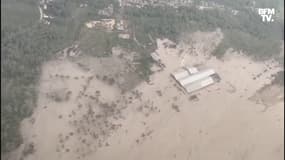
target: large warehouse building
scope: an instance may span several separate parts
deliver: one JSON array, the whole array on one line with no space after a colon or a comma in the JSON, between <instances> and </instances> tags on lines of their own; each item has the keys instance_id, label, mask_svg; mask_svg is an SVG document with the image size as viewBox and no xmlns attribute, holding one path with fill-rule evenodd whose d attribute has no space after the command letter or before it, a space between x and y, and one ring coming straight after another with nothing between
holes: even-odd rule
<instances>
[{"instance_id":1,"label":"large warehouse building","mask_svg":"<svg viewBox=\"0 0 285 160\"><path fill-rule=\"evenodd\" d=\"M178 71L172 74L172 75L177 82L189 93L191 93L215 83L215 78L213 78L217 75L216 72L212 69L207 69L200 71L195 67L183 67Z\"/></svg>"}]
</instances>

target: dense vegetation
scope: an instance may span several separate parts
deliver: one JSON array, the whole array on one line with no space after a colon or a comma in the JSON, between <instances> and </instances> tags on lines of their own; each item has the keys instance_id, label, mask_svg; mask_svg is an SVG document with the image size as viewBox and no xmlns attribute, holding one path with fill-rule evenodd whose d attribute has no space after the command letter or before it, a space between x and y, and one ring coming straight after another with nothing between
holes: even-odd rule
<instances>
[{"instance_id":1,"label":"dense vegetation","mask_svg":"<svg viewBox=\"0 0 285 160\"><path fill-rule=\"evenodd\" d=\"M22 143L22 139L19 132L19 126L21 121L25 118L31 115L33 107L35 107L36 99L36 89L41 70L42 63L54 57L56 52L70 45L75 41L80 40L80 31L84 22L91 19L100 18L97 11L107 6L114 0L92 0L87 8L82 8L78 7L81 2L74 0L58 0L53 2L52 7L49 7L48 14L55 17L49 26L40 24L39 19L38 0L1 0L1 79L2 77L1 86L1 154L5 153L14 149ZM116 8L116 3L113 4Z\"/></svg>"},{"instance_id":2,"label":"dense vegetation","mask_svg":"<svg viewBox=\"0 0 285 160\"><path fill-rule=\"evenodd\" d=\"M36 91L35 87L41 70L41 63L51 58L51 55L64 46L67 45L68 40L66 40L62 32L58 31L55 27L47 27L40 25L36 25L30 28L21 28L21 27L11 31L10 28L1 28L1 79L2 77L1 86L1 93L2 91L1 101L1 152L10 150L22 142L21 141L18 131L19 123L24 117L30 116L33 107L35 106L36 95Z\"/></svg>"},{"instance_id":3,"label":"dense vegetation","mask_svg":"<svg viewBox=\"0 0 285 160\"><path fill-rule=\"evenodd\" d=\"M38 20L40 16L39 15L36 1L32 0L20 0L22 1L16 0L1 0L1 27L2 29L2 25L16 26L20 25L22 26L26 26Z\"/></svg>"},{"instance_id":4,"label":"dense vegetation","mask_svg":"<svg viewBox=\"0 0 285 160\"><path fill-rule=\"evenodd\" d=\"M67 19L60 19L61 17L57 18L57 23L49 26L38 24L39 14L36 1L32 0L25 0L21 1L15 0L2 0L1 5L1 79L2 77L1 86L1 154L14 149L22 142L21 136L19 134L19 126L22 119L30 115L36 102L36 84L37 84L41 69L41 64L53 57L55 52L71 44L75 37L77 28L72 25L67 25L73 22L71 18Z\"/></svg>"},{"instance_id":5,"label":"dense vegetation","mask_svg":"<svg viewBox=\"0 0 285 160\"><path fill-rule=\"evenodd\" d=\"M128 8L125 13L126 18L131 21L132 29L140 35L136 37L141 42L146 44L149 43L148 33L155 37L167 37L175 41L180 35L181 31L193 32L198 30L205 31L213 30L217 28L221 28L225 35L224 40L216 50L214 54L218 56L222 56L228 48L232 47L237 50L241 50L249 54L259 58L267 58L267 57L275 54L279 54L280 49L279 48L283 30L284 23L277 21L276 22L267 24L262 22L260 17L255 13L245 8L237 15L233 15L230 10L220 10L216 9L212 10L199 10L194 7L190 8L181 8L177 9L164 7L145 7L141 9L133 8Z\"/></svg>"}]
</instances>

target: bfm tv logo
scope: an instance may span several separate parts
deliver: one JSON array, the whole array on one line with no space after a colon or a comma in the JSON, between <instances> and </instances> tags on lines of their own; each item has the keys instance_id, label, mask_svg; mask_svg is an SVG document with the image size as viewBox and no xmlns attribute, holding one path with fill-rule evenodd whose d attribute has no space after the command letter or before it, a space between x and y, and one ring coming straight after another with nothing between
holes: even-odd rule
<instances>
[{"instance_id":1,"label":"bfm tv logo","mask_svg":"<svg viewBox=\"0 0 285 160\"><path fill-rule=\"evenodd\" d=\"M265 22L272 22L275 20L271 17L275 14L275 9L273 8L269 9L271 8L259 8L258 10L258 14L262 17L262 21Z\"/></svg>"}]
</instances>

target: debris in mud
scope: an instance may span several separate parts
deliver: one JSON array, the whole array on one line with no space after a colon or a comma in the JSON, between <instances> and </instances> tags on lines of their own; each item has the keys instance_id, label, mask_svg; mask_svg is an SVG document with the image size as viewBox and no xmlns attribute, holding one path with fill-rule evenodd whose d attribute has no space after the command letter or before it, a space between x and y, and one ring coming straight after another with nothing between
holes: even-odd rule
<instances>
[{"instance_id":1,"label":"debris in mud","mask_svg":"<svg viewBox=\"0 0 285 160\"><path fill-rule=\"evenodd\" d=\"M26 145L25 146L22 153L23 157L25 157L29 155L34 153L35 152L35 148L33 143L30 143Z\"/></svg>"},{"instance_id":2,"label":"debris in mud","mask_svg":"<svg viewBox=\"0 0 285 160\"><path fill-rule=\"evenodd\" d=\"M35 123L35 118L33 117L30 119L30 123L33 124Z\"/></svg>"},{"instance_id":3,"label":"debris in mud","mask_svg":"<svg viewBox=\"0 0 285 160\"><path fill-rule=\"evenodd\" d=\"M56 90L46 94L49 99L51 99L56 102L61 102L68 101L70 97L71 93L71 91L67 91L66 93L66 89L60 89Z\"/></svg>"},{"instance_id":4,"label":"debris in mud","mask_svg":"<svg viewBox=\"0 0 285 160\"><path fill-rule=\"evenodd\" d=\"M161 90L157 90L156 93L159 94L157 95L161 97L162 95L162 94Z\"/></svg>"},{"instance_id":5,"label":"debris in mud","mask_svg":"<svg viewBox=\"0 0 285 160\"><path fill-rule=\"evenodd\" d=\"M226 83L229 85L229 89L226 90L230 93L235 93L236 91L236 87L230 83L228 82Z\"/></svg>"},{"instance_id":6,"label":"debris in mud","mask_svg":"<svg viewBox=\"0 0 285 160\"><path fill-rule=\"evenodd\" d=\"M177 112L180 112L180 110L178 106L174 104L172 104L172 108Z\"/></svg>"}]
</instances>

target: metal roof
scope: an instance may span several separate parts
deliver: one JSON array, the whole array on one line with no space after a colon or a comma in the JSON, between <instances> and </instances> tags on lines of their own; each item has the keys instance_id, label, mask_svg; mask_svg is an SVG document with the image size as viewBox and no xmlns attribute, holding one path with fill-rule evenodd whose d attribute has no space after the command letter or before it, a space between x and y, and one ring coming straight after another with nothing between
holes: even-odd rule
<instances>
[{"instance_id":1,"label":"metal roof","mask_svg":"<svg viewBox=\"0 0 285 160\"><path fill-rule=\"evenodd\" d=\"M209 77L204 79L203 79L187 85L188 86L185 86L186 91L189 93L193 92L208 86L214 83L214 82L213 78Z\"/></svg>"},{"instance_id":2,"label":"metal roof","mask_svg":"<svg viewBox=\"0 0 285 160\"><path fill-rule=\"evenodd\" d=\"M180 68L180 70L172 74L172 75L185 90L189 93L193 92L208 86L214 83L215 81L213 77L212 76L217 73L212 69L207 69L200 71L195 67L189 66L185 66L187 67Z\"/></svg>"},{"instance_id":3,"label":"metal roof","mask_svg":"<svg viewBox=\"0 0 285 160\"><path fill-rule=\"evenodd\" d=\"M206 69L206 70L196 73L190 76L188 76L180 80L179 81L180 84L185 87L186 85L194 82L205 78L214 74L215 74L215 71L212 69Z\"/></svg>"},{"instance_id":4,"label":"metal roof","mask_svg":"<svg viewBox=\"0 0 285 160\"><path fill-rule=\"evenodd\" d=\"M194 74L198 72L198 69L195 67L185 67L185 68L190 74Z\"/></svg>"},{"instance_id":5,"label":"metal roof","mask_svg":"<svg viewBox=\"0 0 285 160\"><path fill-rule=\"evenodd\" d=\"M179 81L180 80L187 77L188 76L189 76L198 72L198 69L195 67L186 67L182 69L181 69L178 71L172 74L175 78L175 79Z\"/></svg>"},{"instance_id":6,"label":"metal roof","mask_svg":"<svg viewBox=\"0 0 285 160\"><path fill-rule=\"evenodd\" d=\"M186 70L179 70L181 71L171 74L173 75L175 79L179 81L179 80L187 77L188 75L189 77L189 72Z\"/></svg>"}]
</instances>

